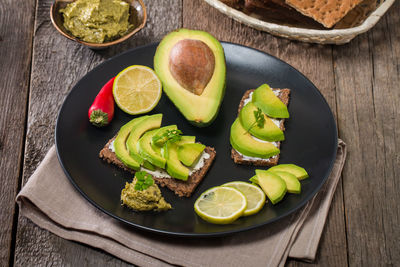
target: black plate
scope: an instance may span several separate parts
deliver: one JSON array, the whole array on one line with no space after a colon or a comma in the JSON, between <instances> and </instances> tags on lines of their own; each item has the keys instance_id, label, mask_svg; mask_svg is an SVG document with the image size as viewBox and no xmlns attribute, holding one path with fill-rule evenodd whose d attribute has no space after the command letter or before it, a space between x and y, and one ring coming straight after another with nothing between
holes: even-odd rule
<instances>
[{"instance_id":1,"label":"black plate","mask_svg":"<svg viewBox=\"0 0 400 267\"><path fill-rule=\"evenodd\" d=\"M84 76L74 87L66 99L60 111L56 127L56 146L59 159L69 179L80 193L91 203L101 210L115 218L138 228L160 233L184 236L216 236L251 229L277 220L293 212L303 206L322 186L330 173L336 155L337 141L337 130L333 115L327 103L316 87L302 74L286 63L265 53L246 47L229 43L223 43L226 57L227 71L226 93L218 116L212 125L206 128L197 128L188 123L164 94L159 103L152 113L163 113L163 125L175 124L187 135L195 135L199 141L216 149L217 157L209 172L190 198L179 198L167 189L161 189L165 199L172 204L174 210L159 213L151 212L135 212L120 205L120 193L126 181L131 181L132 175L100 160L98 154L107 141L114 136L121 126L133 118L116 108L115 118L109 126L99 129L90 124L87 117L88 109L99 90L109 79L128 66L137 64L153 67L153 58L157 44L153 44L128 51L104 62ZM257 215L241 218L229 225L213 225L202 220L194 212L193 205L198 196L207 189L230 181L239 180L247 181L254 173L255 167L234 164L230 156L229 129L237 115L237 108L243 94L246 90L257 87L264 82L275 88L292 88L289 110L291 118L286 121L286 140L282 143L280 163L293 163L303 167L309 172L310 178L302 181L302 194L287 194L282 202L274 206L268 202Z\"/></svg>"}]
</instances>

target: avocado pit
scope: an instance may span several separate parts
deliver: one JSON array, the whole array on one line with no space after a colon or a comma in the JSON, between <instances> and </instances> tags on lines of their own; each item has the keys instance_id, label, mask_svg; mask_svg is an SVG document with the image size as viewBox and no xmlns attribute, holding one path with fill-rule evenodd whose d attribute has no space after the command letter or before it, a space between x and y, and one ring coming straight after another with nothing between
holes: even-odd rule
<instances>
[{"instance_id":1,"label":"avocado pit","mask_svg":"<svg viewBox=\"0 0 400 267\"><path fill-rule=\"evenodd\" d=\"M169 68L172 75L177 82L185 89L197 95L201 95L212 77L215 69L215 58L213 52L207 44L199 40L185 39L176 43L171 49L169 57Z\"/></svg>"}]
</instances>

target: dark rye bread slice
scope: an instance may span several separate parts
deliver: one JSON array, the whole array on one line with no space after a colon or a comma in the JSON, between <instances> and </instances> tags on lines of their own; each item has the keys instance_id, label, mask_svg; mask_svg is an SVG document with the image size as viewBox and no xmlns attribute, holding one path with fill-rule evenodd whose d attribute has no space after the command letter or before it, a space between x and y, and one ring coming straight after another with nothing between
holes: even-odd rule
<instances>
[{"instance_id":1,"label":"dark rye bread slice","mask_svg":"<svg viewBox=\"0 0 400 267\"><path fill-rule=\"evenodd\" d=\"M211 166L216 156L216 152L214 148L207 146L204 151L210 155L209 159L205 159L204 166L189 176L188 180L184 181L172 178L153 177L153 178L157 184L163 187L166 187L172 191L177 195L181 197L190 197L194 190L202 180ZM108 163L113 164L133 174L135 173L135 170L131 169L123 164L117 157L113 151L109 149L110 144L114 141L115 137L111 138L100 152L99 157Z\"/></svg>"},{"instance_id":2,"label":"dark rye bread slice","mask_svg":"<svg viewBox=\"0 0 400 267\"><path fill-rule=\"evenodd\" d=\"M238 164L250 165L259 166L272 166L277 165L277 164L279 160L279 154L275 156L268 159L262 159L256 160L246 159L234 149L232 147L231 152L231 157L237 165ZM290 89L271 89L274 91L279 91L279 95L278 96L283 103L287 106L289 102L290 93ZM250 94L256 89L253 89L246 91L241 100L239 106L238 110L238 114L243 107L244 105L244 101L249 98ZM284 123L284 119L280 119L280 130L285 131ZM277 142L278 144L278 148L280 148L280 143L282 142Z\"/></svg>"}]
</instances>

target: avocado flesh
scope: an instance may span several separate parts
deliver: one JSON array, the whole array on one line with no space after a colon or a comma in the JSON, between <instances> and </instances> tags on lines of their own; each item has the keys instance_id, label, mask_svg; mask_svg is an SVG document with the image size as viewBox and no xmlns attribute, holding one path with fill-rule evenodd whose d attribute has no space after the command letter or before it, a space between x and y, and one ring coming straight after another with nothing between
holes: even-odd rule
<instances>
[{"instance_id":1,"label":"avocado flesh","mask_svg":"<svg viewBox=\"0 0 400 267\"><path fill-rule=\"evenodd\" d=\"M287 192L296 194L300 194L301 192L301 185L299 181L296 176L290 173L282 171L270 171L273 173L277 175L285 181L287 189Z\"/></svg>"},{"instance_id":2,"label":"avocado flesh","mask_svg":"<svg viewBox=\"0 0 400 267\"><path fill-rule=\"evenodd\" d=\"M258 185L258 182L257 175L255 175L248 180L251 182L252 182L252 184Z\"/></svg>"},{"instance_id":3,"label":"avocado flesh","mask_svg":"<svg viewBox=\"0 0 400 267\"><path fill-rule=\"evenodd\" d=\"M243 127L240 122L238 117L231 126L230 141L233 148L242 154L246 156L261 158L265 158L266 159L271 157L280 153L279 149L271 143L267 142L261 142L253 138Z\"/></svg>"},{"instance_id":4,"label":"avocado flesh","mask_svg":"<svg viewBox=\"0 0 400 267\"><path fill-rule=\"evenodd\" d=\"M222 47L218 40L208 33L202 31L182 29L167 34L160 43L154 57L154 69L163 84L163 89L165 93L187 120L196 126L201 127L207 126L215 119L222 101L225 91L226 68L224 52ZM186 89L176 80L171 72L169 65L170 55L171 51L178 42L189 39L202 41L209 47L214 55L214 70L211 77L200 95L198 95Z\"/></svg>"},{"instance_id":5,"label":"avocado flesh","mask_svg":"<svg viewBox=\"0 0 400 267\"><path fill-rule=\"evenodd\" d=\"M145 132L153 129L158 128L161 126L162 116L162 114L154 114L156 115L152 115L146 116L146 118L140 122L132 129L126 142L126 145L128 149L130 155L134 158L142 165L146 164L146 166L150 166L149 165L148 163L144 163L145 161L140 155L138 151L138 142L140 138Z\"/></svg>"},{"instance_id":6,"label":"avocado flesh","mask_svg":"<svg viewBox=\"0 0 400 267\"><path fill-rule=\"evenodd\" d=\"M158 141L154 142L154 140L151 140L151 144L152 148L158 152L159 152L164 145L167 140L167 137L165 137L161 138L156 140ZM169 126L163 127L157 130L157 131L154 136L160 136L160 137L169 130L176 130L178 129L176 125L171 125ZM169 128L166 128L167 127Z\"/></svg>"},{"instance_id":7,"label":"avocado flesh","mask_svg":"<svg viewBox=\"0 0 400 267\"><path fill-rule=\"evenodd\" d=\"M281 141L285 140L283 131L269 118L264 114L265 121L263 127L259 127L256 122L254 112L257 111L257 107L251 102L249 102L242 108L239 114L240 121L244 128L249 130L250 134L260 139L267 141Z\"/></svg>"},{"instance_id":8,"label":"avocado flesh","mask_svg":"<svg viewBox=\"0 0 400 267\"><path fill-rule=\"evenodd\" d=\"M114 145L115 153L118 159L122 161L125 165L132 169L137 170L141 169L140 168L140 162L130 156L129 152L126 145L126 140L127 140L130 133L135 126L142 121L147 117L149 116L143 116L134 119L122 126L119 131L114 141Z\"/></svg>"},{"instance_id":9,"label":"avocado flesh","mask_svg":"<svg viewBox=\"0 0 400 267\"><path fill-rule=\"evenodd\" d=\"M186 181L188 179L190 170L181 163L178 157L178 147L186 143L194 143L195 141L195 137L193 136L182 136L181 140L177 142L172 142L168 141L164 146L163 151L163 155L166 159L166 170L169 175L174 178Z\"/></svg>"},{"instance_id":10,"label":"avocado flesh","mask_svg":"<svg viewBox=\"0 0 400 267\"><path fill-rule=\"evenodd\" d=\"M273 205L281 201L285 195L287 191L287 189L285 181L277 175L271 172L270 172L263 170L257 170L259 169L255 170L257 178L258 183L261 187Z\"/></svg>"},{"instance_id":11,"label":"avocado flesh","mask_svg":"<svg viewBox=\"0 0 400 267\"><path fill-rule=\"evenodd\" d=\"M196 139L196 137L194 136L181 136L181 139L179 141L175 142L178 146L180 146L184 144L191 143L195 143Z\"/></svg>"},{"instance_id":12,"label":"avocado flesh","mask_svg":"<svg viewBox=\"0 0 400 267\"><path fill-rule=\"evenodd\" d=\"M277 165L267 170L270 171L283 171L288 172L296 176L298 180L302 180L308 178L309 176L305 169L294 164L280 164L278 165Z\"/></svg>"},{"instance_id":13,"label":"avocado flesh","mask_svg":"<svg viewBox=\"0 0 400 267\"><path fill-rule=\"evenodd\" d=\"M138 149L139 153L141 156L152 164L160 168L165 168L166 160L161 154L161 148L157 149L159 150L154 150L152 146L151 145L151 141L154 136L158 133L166 132L168 130L173 130L177 129L177 125L169 125L171 126L166 126L159 129L155 129L147 132L139 139L138 144Z\"/></svg>"},{"instance_id":14,"label":"avocado flesh","mask_svg":"<svg viewBox=\"0 0 400 267\"><path fill-rule=\"evenodd\" d=\"M178 147L178 158L183 164L187 166L191 166L196 162L197 162L205 148L205 145L197 143L187 143L189 144L184 144Z\"/></svg>"},{"instance_id":15,"label":"avocado flesh","mask_svg":"<svg viewBox=\"0 0 400 267\"><path fill-rule=\"evenodd\" d=\"M289 118L289 113L286 105L276 96L272 90L267 84L263 84L254 91L252 97L252 101L254 105L258 107L266 114L270 117L275 118Z\"/></svg>"},{"instance_id":16,"label":"avocado flesh","mask_svg":"<svg viewBox=\"0 0 400 267\"><path fill-rule=\"evenodd\" d=\"M142 164L144 168L149 170L154 171L156 169L154 165L150 162L145 159L144 158L143 164Z\"/></svg>"}]
</instances>

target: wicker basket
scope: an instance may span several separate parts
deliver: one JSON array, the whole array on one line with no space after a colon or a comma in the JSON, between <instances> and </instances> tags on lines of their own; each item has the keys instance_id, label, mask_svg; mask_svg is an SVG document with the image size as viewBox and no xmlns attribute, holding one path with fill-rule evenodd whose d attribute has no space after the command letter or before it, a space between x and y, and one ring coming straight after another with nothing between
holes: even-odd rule
<instances>
[{"instance_id":1,"label":"wicker basket","mask_svg":"<svg viewBox=\"0 0 400 267\"><path fill-rule=\"evenodd\" d=\"M256 18L247 15L240 11L230 7L217 0L203 0L213 7L235 20L258 30L262 30L274 35L290 39L313 43L326 44L344 44L348 42L358 35L367 31L373 27L385 13L394 2L396 0L386 0L374 11L358 26L344 29L318 30L294 27L276 24L260 20Z\"/></svg>"}]
</instances>

